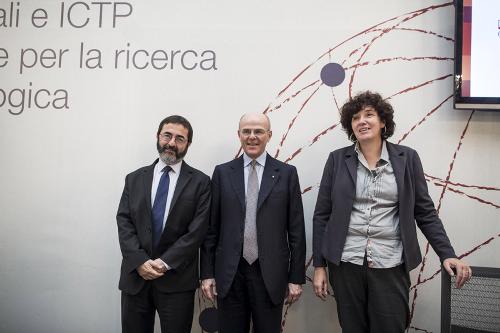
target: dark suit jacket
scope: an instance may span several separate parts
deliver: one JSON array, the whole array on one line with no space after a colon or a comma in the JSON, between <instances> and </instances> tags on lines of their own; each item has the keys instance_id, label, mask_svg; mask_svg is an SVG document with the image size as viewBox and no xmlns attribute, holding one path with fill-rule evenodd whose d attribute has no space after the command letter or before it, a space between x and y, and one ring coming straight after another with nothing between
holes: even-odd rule
<instances>
[{"instance_id":1,"label":"dark suit jacket","mask_svg":"<svg viewBox=\"0 0 500 333\"><path fill-rule=\"evenodd\" d=\"M157 289L166 292L173 292L193 290L199 286L198 261L199 247L203 240L208 227L210 206L210 180L208 176L183 162L172 200L168 217L158 245L154 250L152 243L151 191L154 165L159 161L157 159L152 165L141 168L126 176L125 185L117 213L118 235L123 258L121 268L119 287L122 291L132 294L137 294L144 286L146 282L135 269L150 259L160 258L172 268L161 277L152 281Z\"/></svg>"},{"instance_id":2,"label":"dark suit jacket","mask_svg":"<svg viewBox=\"0 0 500 333\"><path fill-rule=\"evenodd\" d=\"M283 302L288 283L305 284L305 257L306 249L303 210L300 187L296 168L279 161L267 155L259 192L257 212L257 235L259 250L259 261L263 279L267 290L273 302L277 304ZM226 296L230 288L242 254L244 231L245 209L246 209L243 161L243 157L234 160L216 167L212 179L212 207L209 232L201 249L201 279L215 278L218 296L222 298Z\"/></svg>"},{"instance_id":3,"label":"dark suit jacket","mask_svg":"<svg viewBox=\"0 0 500 333\"><path fill-rule=\"evenodd\" d=\"M416 151L411 148L387 142L387 148L396 179L399 203L399 220L401 236L403 247L403 257L407 272L413 269L420 263L422 259L417 237L415 221L441 260L456 256L436 211L432 200L429 195L420 159ZM358 160L353 145L330 153L324 169L313 219L313 263L314 267L326 266L326 261L336 264L340 263L348 229L356 189L357 167Z\"/></svg>"}]
</instances>

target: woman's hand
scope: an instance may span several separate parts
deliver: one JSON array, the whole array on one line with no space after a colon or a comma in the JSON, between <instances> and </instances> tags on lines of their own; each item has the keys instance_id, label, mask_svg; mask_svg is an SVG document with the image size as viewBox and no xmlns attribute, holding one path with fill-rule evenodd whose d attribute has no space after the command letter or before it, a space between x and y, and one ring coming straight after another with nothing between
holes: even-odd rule
<instances>
[{"instance_id":1,"label":"woman's hand","mask_svg":"<svg viewBox=\"0 0 500 333\"><path fill-rule=\"evenodd\" d=\"M315 267L313 281L313 285L315 294L324 301L326 300L326 297L328 293L328 289L327 275L326 268L324 267Z\"/></svg>"}]
</instances>

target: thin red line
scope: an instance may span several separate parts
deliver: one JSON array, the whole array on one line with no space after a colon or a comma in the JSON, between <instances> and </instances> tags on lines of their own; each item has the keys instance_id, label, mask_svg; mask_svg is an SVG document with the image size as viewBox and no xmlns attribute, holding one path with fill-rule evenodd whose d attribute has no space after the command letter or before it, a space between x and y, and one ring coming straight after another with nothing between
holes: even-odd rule
<instances>
[{"instance_id":1,"label":"thin red line","mask_svg":"<svg viewBox=\"0 0 500 333\"><path fill-rule=\"evenodd\" d=\"M474 111L472 111L467 122L465 127L463 131L449 167L448 173L445 181L449 181L454 165L458 152L460 149L464 138L472 118ZM421 283L423 273L425 269L427 256L429 252L430 246L429 242L426 243L425 252L420 269L417 280L417 284ZM416 304L416 300L418 296L418 290L416 287L414 291L411 309L410 314L410 324L413 319L414 312ZM447 188L447 185L444 185L438 202L437 213L439 214L443 198Z\"/></svg>"}]
</instances>

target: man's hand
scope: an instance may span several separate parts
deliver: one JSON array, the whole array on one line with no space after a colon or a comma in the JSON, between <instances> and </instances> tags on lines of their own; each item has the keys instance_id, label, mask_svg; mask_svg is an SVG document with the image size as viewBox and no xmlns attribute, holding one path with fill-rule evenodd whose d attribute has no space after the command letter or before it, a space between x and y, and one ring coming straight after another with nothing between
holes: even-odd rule
<instances>
[{"instance_id":1,"label":"man's hand","mask_svg":"<svg viewBox=\"0 0 500 333\"><path fill-rule=\"evenodd\" d=\"M291 304L298 300L302 293L302 286L299 284L288 283L288 295L286 301L287 304Z\"/></svg>"},{"instance_id":2,"label":"man's hand","mask_svg":"<svg viewBox=\"0 0 500 333\"><path fill-rule=\"evenodd\" d=\"M326 300L327 292L328 294L327 287L328 289L326 268L324 267L315 267L315 269L313 279L313 283L314 291L317 297L321 298L324 302Z\"/></svg>"},{"instance_id":3,"label":"man's hand","mask_svg":"<svg viewBox=\"0 0 500 333\"><path fill-rule=\"evenodd\" d=\"M153 267L156 271L162 273L166 273L168 269L164 262L159 258L153 261L154 264Z\"/></svg>"},{"instance_id":4,"label":"man's hand","mask_svg":"<svg viewBox=\"0 0 500 333\"><path fill-rule=\"evenodd\" d=\"M211 279L205 279L201 281L201 288L204 296L208 298L211 302L215 300L215 296L217 296L216 285L215 279L213 278L209 278Z\"/></svg>"},{"instance_id":5,"label":"man's hand","mask_svg":"<svg viewBox=\"0 0 500 333\"><path fill-rule=\"evenodd\" d=\"M448 258L443 261L443 266L450 276L455 276L453 269L454 268L457 273L455 286L460 289L472 276L472 271L469 265L462 261L456 258Z\"/></svg>"},{"instance_id":6,"label":"man's hand","mask_svg":"<svg viewBox=\"0 0 500 333\"><path fill-rule=\"evenodd\" d=\"M153 280L158 278L164 275L164 273L157 270L160 269L160 268L156 262L150 259L143 264L137 268L137 271L142 278L146 280Z\"/></svg>"}]
</instances>

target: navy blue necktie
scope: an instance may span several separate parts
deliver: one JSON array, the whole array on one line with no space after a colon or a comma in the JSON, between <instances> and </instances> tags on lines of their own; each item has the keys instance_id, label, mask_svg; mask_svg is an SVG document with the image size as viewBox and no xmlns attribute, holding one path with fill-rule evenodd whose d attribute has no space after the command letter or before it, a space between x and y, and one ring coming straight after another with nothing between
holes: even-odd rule
<instances>
[{"instance_id":1,"label":"navy blue necktie","mask_svg":"<svg viewBox=\"0 0 500 333\"><path fill-rule=\"evenodd\" d=\"M169 177L169 172L173 169L169 166L166 166L162 171L163 173L160 179L155 198L152 210L152 216L153 238L153 246L156 247L157 246L161 236L163 228L163 221L165 213L167 199L168 195L169 185L170 180Z\"/></svg>"}]
</instances>

